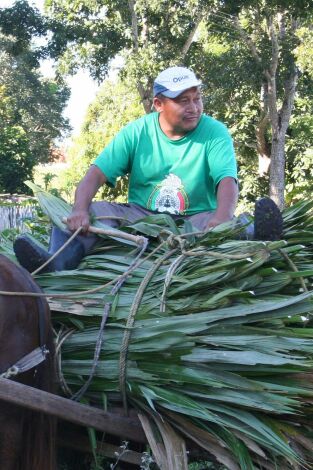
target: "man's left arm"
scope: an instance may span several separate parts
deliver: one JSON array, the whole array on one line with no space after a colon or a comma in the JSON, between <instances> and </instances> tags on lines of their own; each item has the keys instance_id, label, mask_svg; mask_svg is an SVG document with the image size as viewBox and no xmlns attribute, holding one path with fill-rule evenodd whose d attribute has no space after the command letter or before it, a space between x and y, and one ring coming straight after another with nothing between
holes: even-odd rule
<instances>
[{"instance_id":1,"label":"man's left arm","mask_svg":"<svg viewBox=\"0 0 313 470\"><path fill-rule=\"evenodd\" d=\"M216 227L218 225L231 220L233 218L237 203L238 199L238 185L236 180L232 177L224 177L219 183L217 189L217 208L213 216L207 225L206 230Z\"/></svg>"}]
</instances>

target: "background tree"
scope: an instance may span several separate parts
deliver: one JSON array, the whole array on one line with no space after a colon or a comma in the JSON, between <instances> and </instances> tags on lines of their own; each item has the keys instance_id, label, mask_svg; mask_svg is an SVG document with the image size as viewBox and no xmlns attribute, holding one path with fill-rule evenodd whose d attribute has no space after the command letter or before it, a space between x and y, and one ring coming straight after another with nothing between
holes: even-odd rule
<instances>
[{"instance_id":1,"label":"background tree","mask_svg":"<svg viewBox=\"0 0 313 470\"><path fill-rule=\"evenodd\" d=\"M242 193L252 200L256 194L269 193L279 205L283 207L285 183L295 198L295 180L301 176L304 184L300 186L305 190L306 180L311 181L310 169L311 153L305 147L311 146L311 120L301 119L301 115L309 117L312 110L309 98L312 92L312 34L309 27L311 19L312 0L285 1L227 1L223 3L214 1L189 0L184 2L131 0L127 2L102 0L82 0L78 1L46 0L48 16L40 20L30 14L26 15L21 6L24 2L17 2L19 14L14 17L12 9L3 17L16 35L18 47L23 48L32 34L39 35L49 30L53 32L53 36L44 51L59 59L60 71L69 72L82 65L88 68L93 76L101 80L106 75L112 58L119 54L125 59L121 77L136 87L146 112L151 111L152 87L153 79L160 70L169 65L183 63L198 70L207 89L206 111L226 122L230 126L234 136L242 175L247 177ZM25 25L26 33L19 34L14 21L16 17ZM255 181L248 177L253 173Z\"/></svg>"},{"instance_id":2,"label":"background tree","mask_svg":"<svg viewBox=\"0 0 313 470\"><path fill-rule=\"evenodd\" d=\"M63 173L60 184L65 195L70 199L72 198L77 184L85 173L90 165L96 157L124 125L144 114L144 110L138 93L135 87L119 79L115 81L106 80L100 89L93 103L90 105L84 121L80 135L75 139L69 153L69 169ZM119 178L115 188L110 188L104 185L98 193L99 198L111 201L116 200L121 202L127 200L127 178Z\"/></svg>"},{"instance_id":3,"label":"background tree","mask_svg":"<svg viewBox=\"0 0 313 470\"><path fill-rule=\"evenodd\" d=\"M12 193L25 191L24 180L31 177L33 167L35 162L29 147L29 140L24 129L16 121L14 115L15 114L14 107L10 99L6 95L4 86L0 86L0 192L5 192Z\"/></svg>"},{"instance_id":4,"label":"background tree","mask_svg":"<svg viewBox=\"0 0 313 470\"><path fill-rule=\"evenodd\" d=\"M270 165L269 195L280 207L284 207L285 171L285 148L287 131L289 127L294 105L299 75L294 49L299 42L297 34L300 25L308 24L308 19L305 10L296 6L297 2L273 5L263 2L259 2L251 7L243 8L240 15L235 15L233 21L234 25L260 71L259 75L260 95L260 109L258 115L258 123L256 127L256 141L259 158L259 165L260 175L267 172ZM270 139L267 137L270 131Z\"/></svg>"},{"instance_id":5,"label":"background tree","mask_svg":"<svg viewBox=\"0 0 313 470\"><path fill-rule=\"evenodd\" d=\"M68 121L61 115L69 96L69 92L62 82L43 78L39 70L40 64L39 60L43 53L40 48L36 48L32 42L35 37L46 33L43 21L37 11L33 9L25 2L18 2L10 9L0 9L0 63L1 71L0 82L2 99L1 112L0 131L5 143L1 148L1 158L6 164L0 168L1 182L0 191L26 191L27 187L21 183L24 179L31 178L34 166L40 162L48 162L52 158L55 139L60 139L69 129ZM18 159L21 170L18 175L14 169Z\"/></svg>"},{"instance_id":6,"label":"background tree","mask_svg":"<svg viewBox=\"0 0 313 470\"><path fill-rule=\"evenodd\" d=\"M78 1L46 0L47 11L54 34L50 44L50 52L59 58L60 70L69 72L81 65L89 69L92 76L101 81L107 74L111 60L118 54L124 58L123 76L134 83L138 91L146 112L150 112L152 103L152 89L153 79L159 71L170 64L182 63L187 60L187 55L197 32L202 19L214 1L194 0L177 1L177 0L126 1L114 0L86 0Z\"/></svg>"},{"instance_id":7,"label":"background tree","mask_svg":"<svg viewBox=\"0 0 313 470\"><path fill-rule=\"evenodd\" d=\"M204 74L207 70L207 110L215 112L216 116L227 122L231 128L236 144L243 185L241 194L251 201L258 195L269 193L279 205L283 206L285 181L287 190L292 192L287 197L288 202L294 197L300 197L300 192L312 182L309 176L309 164L311 152L306 150L313 145L310 131L312 123L309 117L312 111L312 77L308 72L309 67L301 67L300 58L304 59L303 54L304 43L309 43L309 33L310 9L301 10L300 2L285 2L284 9L276 2L234 2L234 6L227 1L228 10L216 10L211 12L198 40L197 68ZM303 184L296 189L295 183L301 172ZM305 55L306 63L312 63L312 57ZM310 52L309 48L305 47L306 53ZM297 15L297 22L293 15Z\"/></svg>"},{"instance_id":8,"label":"background tree","mask_svg":"<svg viewBox=\"0 0 313 470\"><path fill-rule=\"evenodd\" d=\"M231 127L235 140L243 184L242 194L251 200L257 195L268 193L282 207L284 203L284 190L287 178L287 188L291 189L299 175L299 162L302 175L308 176L310 155L303 147L312 145L310 135L311 123L300 117L304 109L306 116L310 115L311 107L309 98L312 92L312 82L310 76L312 56L309 60L302 50L305 44L313 46L309 26L311 21L312 1L246 1L205 2L193 0L183 2L130 0L126 2L101 0L85 0L74 2L66 2L59 0L47 0L48 12L58 25L52 42L62 57L61 63L64 71L76 67L78 62L88 67L93 76L100 79L105 76L112 58L118 53L124 57L124 66L121 75L125 81L133 83L137 89L146 112L151 111L152 87L153 79L160 70L169 65L183 63L194 68L198 71L207 89L206 111L221 119ZM302 75L298 72L302 61Z\"/></svg>"}]
</instances>

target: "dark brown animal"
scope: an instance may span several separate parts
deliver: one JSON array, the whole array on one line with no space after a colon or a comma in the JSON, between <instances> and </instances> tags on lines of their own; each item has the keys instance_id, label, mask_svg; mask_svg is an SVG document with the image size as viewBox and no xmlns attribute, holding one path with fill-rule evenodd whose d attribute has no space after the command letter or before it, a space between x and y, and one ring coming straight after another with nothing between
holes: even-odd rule
<instances>
[{"instance_id":1,"label":"dark brown animal","mask_svg":"<svg viewBox=\"0 0 313 470\"><path fill-rule=\"evenodd\" d=\"M54 353L52 332L50 322L50 312L46 299L41 297L10 296L0 295L0 374L4 372L27 354L42 345L43 340L49 353L44 361L30 370L22 373L11 379L46 391L53 392L54 377ZM4 470L55 470L54 452L55 442L55 424L54 419L41 413L30 411L0 400L0 468ZM0 290L18 292L40 292L39 288L27 271L17 266L7 258L0 254Z\"/></svg>"}]
</instances>

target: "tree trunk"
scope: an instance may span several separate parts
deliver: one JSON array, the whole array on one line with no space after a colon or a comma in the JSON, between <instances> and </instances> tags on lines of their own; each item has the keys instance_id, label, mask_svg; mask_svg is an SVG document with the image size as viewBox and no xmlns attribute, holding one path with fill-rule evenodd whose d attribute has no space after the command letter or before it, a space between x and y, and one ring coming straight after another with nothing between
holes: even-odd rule
<instances>
[{"instance_id":1,"label":"tree trunk","mask_svg":"<svg viewBox=\"0 0 313 470\"><path fill-rule=\"evenodd\" d=\"M137 89L141 99L144 109L146 114L149 114L152 110L153 103L152 92L152 88L150 84L146 89L141 83L137 82Z\"/></svg>"},{"instance_id":2,"label":"tree trunk","mask_svg":"<svg viewBox=\"0 0 313 470\"><path fill-rule=\"evenodd\" d=\"M294 63L290 74L284 84L284 100L280 110L277 116L277 120L272 119L272 131L273 135L271 153L270 178L270 197L273 199L280 209L283 209L284 205L285 173L285 148L286 134L292 113L298 77L298 72Z\"/></svg>"},{"instance_id":3,"label":"tree trunk","mask_svg":"<svg viewBox=\"0 0 313 470\"><path fill-rule=\"evenodd\" d=\"M285 133L279 133L272 141L271 161L270 170L270 180L269 195L272 200L277 204L280 209L284 209L284 199L285 177Z\"/></svg>"},{"instance_id":4,"label":"tree trunk","mask_svg":"<svg viewBox=\"0 0 313 470\"><path fill-rule=\"evenodd\" d=\"M256 128L256 144L258 156L259 170L259 176L261 177L265 175L269 172L270 162L271 162L270 155L270 147L267 141L265 133L269 123L269 117L266 113L260 120L258 125Z\"/></svg>"},{"instance_id":5,"label":"tree trunk","mask_svg":"<svg viewBox=\"0 0 313 470\"><path fill-rule=\"evenodd\" d=\"M270 165L270 184L269 195L281 210L284 206L285 172L285 144L286 134L289 124L293 108L298 78L298 72L293 55L289 59L289 74L283 85L282 104L278 109L279 101L277 95L277 72L282 53L282 43L286 34L286 20L283 14L280 13L275 16L269 16L267 19L267 26L268 34L272 49L269 64L264 67L262 60L261 55L252 39L241 26L238 18L233 19L235 27L248 46L255 61L262 68L263 80L261 94L261 109L262 113L259 125L256 130L257 147L259 158L259 169L260 175L264 174ZM270 156L268 150L266 144L265 131L268 123L270 123L272 132L272 142ZM294 36L298 26L297 21L292 19L289 33Z\"/></svg>"}]
</instances>

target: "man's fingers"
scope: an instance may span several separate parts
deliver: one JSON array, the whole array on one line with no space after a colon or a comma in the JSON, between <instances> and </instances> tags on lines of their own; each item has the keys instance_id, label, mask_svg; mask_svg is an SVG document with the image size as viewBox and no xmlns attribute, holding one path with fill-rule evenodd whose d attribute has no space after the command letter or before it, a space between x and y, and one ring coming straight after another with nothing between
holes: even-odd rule
<instances>
[{"instance_id":1,"label":"man's fingers","mask_svg":"<svg viewBox=\"0 0 313 470\"><path fill-rule=\"evenodd\" d=\"M67 224L68 229L73 232L77 230L78 228L82 227L82 232L87 232L90 224L89 219L90 218L75 217L71 217L71 216L66 219L64 217L63 222Z\"/></svg>"}]
</instances>

